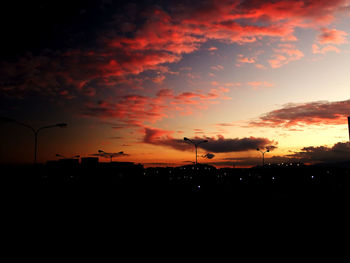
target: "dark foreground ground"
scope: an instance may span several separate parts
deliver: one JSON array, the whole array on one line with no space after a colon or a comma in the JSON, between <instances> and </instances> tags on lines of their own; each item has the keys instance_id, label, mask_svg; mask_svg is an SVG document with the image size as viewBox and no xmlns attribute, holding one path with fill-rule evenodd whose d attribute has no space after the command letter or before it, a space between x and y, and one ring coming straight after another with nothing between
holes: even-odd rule
<instances>
[{"instance_id":1,"label":"dark foreground ground","mask_svg":"<svg viewBox=\"0 0 350 263\"><path fill-rule=\"evenodd\" d=\"M88 243L91 247L82 251L82 255L89 255L102 243L104 248L111 245L117 256L126 253L128 257L145 256L141 251L147 246L147 252L159 257L165 248L167 260L181 254L180 261L185 258L184 252L194 252L194 247L201 245L195 254L202 255L215 249L225 251L235 259L238 255L246 257L255 256L261 259L261 250L273 255L282 248L290 250L279 259L285 259L305 250L315 252L315 242L322 243L329 249L332 244L346 240L349 223L350 197L349 170L344 168L310 167L281 169L277 168L231 169L215 170L177 169L144 169L140 167L136 169L116 169L112 167L67 168L67 167L24 166L20 167L3 167L1 175L1 225L2 233L7 232L6 244L33 244L40 255L43 250L54 248L55 252L45 259L52 259L68 251L77 251L77 247L82 243ZM337 253L342 249L338 246Z\"/></svg>"},{"instance_id":2,"label":"dark foreground ground","mask_svg":"<svg viewBox=\"0 0 350 263\"><path fill-rule=\"evenodd\" d=\"M349 210L350 192L350 172L348 168L332 167L308 167L274 168L262 167L247 169L214 169L210 170L205 167L188 166L186 170L182 168L157 168L145 169L139 166L124 167L106 166L86 167L10 166L2 167L1 184L2 201L9 205L14 204L37 207L43 211L57 205L75 211L82 209L104 208L112 213L121 210L133 212L150 209L155 213L169 212L188 213L197 210L201 212L214 211L225 214L235 214L241 211L248 212L274 213L291 211L308 213L313 210L341 212Z\"/></svg>"}]
</instances>

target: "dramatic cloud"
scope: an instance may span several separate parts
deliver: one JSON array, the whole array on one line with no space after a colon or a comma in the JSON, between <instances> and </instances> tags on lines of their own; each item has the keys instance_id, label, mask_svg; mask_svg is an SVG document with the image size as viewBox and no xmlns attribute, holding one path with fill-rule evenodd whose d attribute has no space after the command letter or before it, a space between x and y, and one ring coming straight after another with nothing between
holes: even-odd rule
<instances>
[{"instance_id":1,"label":"dramatic cloud","mask_svg":"<svg viewBox=\"0 0 350 263\"><path fill-rule=\"evenodd\" d=\"M301 151L289 156L291 157L299 159L304 162L318 163L345 162L349 162L350 150L350 143L338 142L331 147L321 146L316 147L312 146L308 147L304 147Z\"/></svg>"},{"instance_id":2,"label":"dramatic cloud","mask_svg":"<svg viewBox=\"0 0 350 263\"><path fill-rule=\"evenodd\" d=\"M299 104L286 104L283 108L272 111L265 114L255 121L249 122L253 126L278 127L284 127L289 128L294 126L303 125L336 125L345 124L348 116L350 112L350 99L345 101L341 101L333 102L322 101Z\"/></svg>"},{"instance_id":3,"label":"dramatic cloud","mask_svg":"<svg viewBox=\"0 0 350 263\"><path fill-rule=\"evenodd\" d=\"M177 115L187 115L191 114L196 110L203 110L211 104L218 104L221 100L225 100L228 98L223 94L229 91L227 88L219 88L215 89L211 89L209 93L191 92L183 92L176 95L171 89L162 89L157 92L156 96L127 95L119 98L117 102L105 101L100 101L97 103L87 103L82 113L85 116L103 118L116 118L125 123L142 124L146 122L154 123L166 117Z\"/></svg>"},{"instance_id":4,"label":"dramatic cloud","mask_svg":"<svg viewBox=\"0 0 350 263\"><path fill-rule=\"evenodd\" d=\"M332 163L349 162L350 150L350 144L343 142L339 142L330 147L324 146L311 146L302 148L301 150L292 154L287 155L283 156L265 155L265 163L269 163L273 164L280 163L302 163L309 164ZM231 157L222 159L212 163L211 164L218 166L228 166L232 167L232 165L239 166L248 167L262 164L261 163L261 156L254 157Z\"/></svg>"},{"instance_id":5,"label":"dramatic cloud","mask_svg":"<svg viewBox=\"0 0 350 263\"><path fill-rule=\"evenodd\" d=\"M257 138L253 137L243 138L235 138L233 139L229 138L225 138L221 135L220 135L216 138L210 138L207 143L203 143L200 147L208 151L216 153L233 152L238 152L252 150L256 150L256 148L264 148L269 145L274 144L274 142L269 140L266 138Z\"/></svg>"},{"instance_id":6,"label":"dramatic cloud","mask_svg":"<svg viewBox=\"0 0 350 263\"><path fill-rule=\"evenodd\" d=\"M199 50L202 44L210 40L241 44L255 42L264 37L276 38L282 41L296 41L294 34L296 28L314 28L318 26L323 29L318 39L321 44L340 44L346 41L346 33L340 30L326 28L334 19L335 14L349 9L349 1L341 0L328 1L310 0L306 1L302 0L256 1L251 0L239 1L219 1L209 0L207 1L193 1L190 6L186 1L171 2L166 9L162 8L161 2L155 5L141 8L131 4L124 7L125 13L116 13L113 20L105 23L105 28L93 34L94 39L89 41L95 45L80 47L71 47L58 51L53 48L23 55L14 60L1 62L0 92L14 96L22 97L31 92L71 99L79 95L95 96L99 88L115 86L129 77L149 71L155 71L162 74L155 78L153 82L160 83L167 77L163 74L168 72L167 64L174 63L180 61L183 55ZM283 45L275 50L275 55L269 61L272 68L277 68L303 57L303 53L294 47ZM241 63L252 63L254 59L241 57ZM217 50L213 46L208 50Z\"/></svg>"},{"instance_id":7,"label":"dramatic cloud","mask_svg":"<svg viewBox=\"0 0 350 263\"><path fill-rule=\"evenodd\" d=\"M143 142L149 144L168 147L178 150L184 151L193 149L193 145L190 145L186 143L183 139L176 139L172 137L173 131L161 130L163 129L154 128L144 127L144 135Z\"/></svg>"},{"instance_id":8,"label":"dramatic cloud","mask_svg":"<svg viewBox=\"0 0 350 263\"><path fill-rule=\"evenodd\" d=\"M221 134L216 137L196 137L191 140L195 142L199 142L203 140L207 140L208 142L199 144L199 148L203 149L209 152L217 153L234 152L239 152L252 150L256 150L256 148L265 148L271 146L273 150L275 148L270 145L277 144L273 141L271 141L266 138L257 138L253 137L245 138L236 138L232 139L228 138L224 138ZM160 129L145 127L144 130L144 135L143 142L146 143L161 146L169 147L178 150L186 151L187 150L193 150L194 146L190 143L188 143L182 139L177 139L172 137L173 132Z\"/></svg>"}]
</instances>

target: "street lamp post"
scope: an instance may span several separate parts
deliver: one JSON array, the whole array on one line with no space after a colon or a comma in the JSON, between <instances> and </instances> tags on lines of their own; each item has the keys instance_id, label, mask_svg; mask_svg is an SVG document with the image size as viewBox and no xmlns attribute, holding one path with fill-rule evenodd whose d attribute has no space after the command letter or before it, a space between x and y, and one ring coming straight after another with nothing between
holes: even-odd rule
<instances>
[{"instance_id":1,"label":"street lamp post","mask_svg":"<svg viewBox=\"0 0 350 263\"><path fill-rule=\"evenodd\" d=\"M193 140L189 139L186 137L184 137L184 141L187 141L193 144L195 147L196 160L195 164L197 165L197 148L199 144L208 142L208 140L198 141L200 142L194 142Z\"/></svg>"},{"instance_id":2,"label":"street lamp post","mask_svg":"<svg viewBox=\"0 0 350 263\"><path fill-rule=\"evenodd\" d=\"M108 153L102 150L98 150L99 155L103 157L108 157L110 158L110 162L112 162L112 158L115 157L125 154L124 153L123 151L116 153Z\"/></svg>"},{"instance_id":3,"label":"street lamp post","mask_svg":"<svg viewBox=\"0 0 350 263\"><path fill-rule=\"evenodd\" d=\"M264 167L264 154L267 152L269 152L269 149L268 149L265 151L263 151L258 148L257 147L257 151L260 151L262 154L262 164Z\"/></svg>"},{"instance_id":4,"label":"street lamp post","mask_svg":"<svg viewBox=\"0 0 350 263\"><path fill-rule=\"evenodd\" d=\"M29 125L9 118L1 117L1 120L5 122L15 123L30 129L34 134L34 164L36 164L37 160L37 150L38 138L38 134L41 130L51 128L58 127L62 128L67 127L67 124L65 123L59 123L52 125L44 126L37 129L36 129Z\"/></svg>"}]
</instances>

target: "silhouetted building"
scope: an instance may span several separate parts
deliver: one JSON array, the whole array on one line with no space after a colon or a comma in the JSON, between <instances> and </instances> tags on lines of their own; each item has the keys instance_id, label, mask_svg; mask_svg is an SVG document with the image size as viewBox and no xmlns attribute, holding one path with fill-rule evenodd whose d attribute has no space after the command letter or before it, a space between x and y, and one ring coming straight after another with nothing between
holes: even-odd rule
<instances>
[{"instance_id":1,"label":"silhouetted building","mask_svg":"<svg viewBox=\"0 0 350 263\"><path fill-rule=\"evenodd\" d=\"M58 160L58 165L61 167L68 168L66 169L73 168L77 168L79 165L79 159L67 158L62 159Z\"/></svg>"},{"instance_id":2,"label":"silhouetted building","mask_svg":"<svg viewBox=\"0 0 350 263\"><path fill-rule=\"evenodd\" d=\"M49 168L56 168L58 165L58 160L50 160L46 162L46 166Z\"/></svg>"},{"instance_id":3,"label":"silhouetted building","mask_svg":"<svg viewBox=\"0 0 350 263\"><path fill-rule=\"evenodd\" d=\"M81 158L81 166L84 167L97 167L99 163L99 161L98 157L85 157Z\"/></svg>"}]
</instances>

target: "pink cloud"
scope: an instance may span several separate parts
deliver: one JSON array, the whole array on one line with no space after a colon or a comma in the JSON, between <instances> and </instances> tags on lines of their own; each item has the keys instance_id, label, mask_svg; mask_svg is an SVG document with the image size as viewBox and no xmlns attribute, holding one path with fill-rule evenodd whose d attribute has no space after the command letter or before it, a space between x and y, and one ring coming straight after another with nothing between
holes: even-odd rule
<instances>
[{"instance_id":1,"label":"pink cloud","mask_svg":"<svg viewBox=\"0 0 350 263\"><path fill-rule=\"evenodd\" d=\"M176 94L170 89L160 89L155 96L126 95L119 98L116 102L106 101L100 101L97 103L87 103L82 113L85 116L95 117L104 119L109 118L115 118L127 124L138 125L142 125L146 122L151 123L157 122L167 117L177 115L188 115L192 114L197 110L207 109L209 104L215 104L228 98L223 94L230 92L228 88L220 87L216 89L211 89L209 93L199 92L184 92Z\"/></svg>"},{"instance_id":2,"label":"pink cloud","mask_svg":"<svg viewBox=\"0 0 350 263\"><path fill-rule=\"evenodd\" d=\"M346 38L348 34L345 32L340 30L334 29L332 29L322 28L322 33L318 36L318 40L320 44L343 44L347 42Z\"/></svg>"},{"instance_id":3,"label":"pink cloud","mask_svg":"<svg viewBox=\"0 0 350 263\"><path fill-rule=\"evenodd\" d=\"M266 69L266 67L264 65L260 64L255 64L255 67L259 69Z\"/></svg>"},{"instance_id":4,"label":"pink cloud","mask_svg":"<svg viewBox=\"0 0 350 263\"><path fill-rule=\"evenodd\" d=\"M225 67L221 65L217 65L215 66L211 66L211 69L218 71L225 69L223 68Z\"/></svg>"},{"instance_id":5,"label":"pink cloud","mask_svg":"<svg viewBox=\"0 0 350 263\"><path fill-rule=\"evenodd\" d=\"M288 44L280 44L279 43L278 48L274 49L275 53L272 57L273 58L268 61L272 68L278 68L283 66L293 61L299 60L304 56L303 52L298 49L296 49L294 45Z\"/></svg>"},{"instance_id":6,"label":"pink cloud","mask_svg":"<svg viewBox=\"0 0 350 263\"><path fill-rule=\"evenodd\" d=\"M274 84L266 81L250 81L252 82L247 82L247 86L248 85L254 90L262 89L267 88L274 87Z\"/></svg>"},{"instance_id":7,"label":"pink cloud","mask_svg":"<svg viewBox=\"0 0 350 263\"><path fill-rule=\"evenodd\" d=\"M179 62L183 55L197 51L201 45L209 40L215 40L227 43L236 43L241 44L255 42L264 37L268 37L284 41L293 41L297 40L294 34L295 28L323 28L322 33L319 37L320 43L339 44L346 42L346 33L338 29L325 29L334 19L335 15L348 7L348 2L344 0L328 1L324 0L294 1L286 0L272 1L218 1L210 0L208 1L196 1L190 5L182 1L177 2L165 10L158 6L154 6L140 12L137 17L142 23L137 23L130 17L121 15L109 24L103 32L95 40L97 44L94 48L86 49L73 48L66 52L46 51L38 55L28 54L23 56L15 62L1 62L0 67L2 74L0 81L0 90L9 94L22 96L31 91L50 96L54 96L63 90L68 90L71 95L83 94L89 96L94 96L94 92L91 88L97 84L101 87L112 87L128 79L150 70L159 72L163 74L170 74L167 64ZM277 68L303 57L303 53L294 47L280 47L269 61L272 68ZM252 63L254 58L242 58L242 63ZM116 24L121 27L110 26ZM156 82L162 80L157 77Z\"/></svg>"},{"instance_id":8,"label":"pink cloud","mask_svg":"<svg viewBox=\"0 0 350 263\"><path fill-rule=\"evenodd\" d=\"M249 123L253 126L258 126L281 127L290 128L295 126L312 125L344 125L347 121L347 117L350 111L350 99L345 101L327 102L328 101L312 102L300 104L288 104L281 108L267 113L260 117L258 120Z\"/></svg>"},{"instance_id":9,"label":"pink cloud","mask_svg":"<svg viewBox=\"0 0 350 263\"><path fill-rule=\"evenodd\" d=\"M340 53L340 51L337 47L330 45L325 46L320 48L317 44L313 44L312 47L312 52L315 54L324 54L328 52L333 52Z\"/></svg>"},{"instance_id":10,"label":"pink cloud","mask_svg":"<svg viewBox=\"0 0 350 263\"><path fill-rule=\"evenodd\" d=\"M237 62L242 63L246 63L251 64L256 62L254 58L243 57L245 56L243 54L239 54L237 60Z\"/></svg>"},{"instance_id":11,"label":"pink cloud","mask_svg":"<svg viewBox=\"0 0 350 263\"><path fill-rule=\"evenodd\" d=\"M157 76L151 80L155 83L156 83L160 84L164 82L162 81L164 81L166 77L163 75L159 75Z\"/></svg>"}]
</instances>

